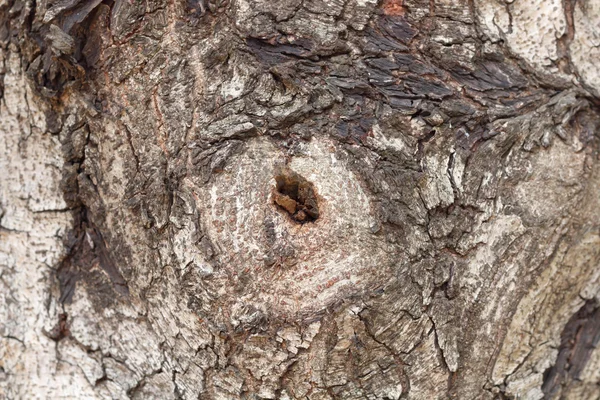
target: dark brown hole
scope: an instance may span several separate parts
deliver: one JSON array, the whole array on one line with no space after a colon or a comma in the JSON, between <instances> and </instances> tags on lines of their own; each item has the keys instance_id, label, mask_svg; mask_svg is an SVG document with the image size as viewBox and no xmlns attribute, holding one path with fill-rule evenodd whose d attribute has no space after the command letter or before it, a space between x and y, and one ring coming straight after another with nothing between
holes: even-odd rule
<instances>
[{"instance_id":1,"label":"dark brown hole","mask_svg":"<svg viewBox=\"0 0 600 400\"><path fill-rule=\"evenodd\" d=\"M318 204L313 184L308 181L303 177L286 167L278 170L275 177L276 183L276 187L273 191L273 198L275 203L282 209L289 213L292 218L299 223L303 223L315 221L319 216Z\"/></svg>"}]
</instances>

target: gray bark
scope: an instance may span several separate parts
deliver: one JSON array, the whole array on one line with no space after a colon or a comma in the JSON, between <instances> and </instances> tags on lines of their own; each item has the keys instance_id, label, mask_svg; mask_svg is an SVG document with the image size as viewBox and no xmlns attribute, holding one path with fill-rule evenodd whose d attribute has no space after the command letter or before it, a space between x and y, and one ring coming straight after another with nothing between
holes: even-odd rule
<instances>
[{"instance_id":1,"label":"gray bark","mask_svg":"<svg viewBox=\"0 0 600 400\"><path fill-rule=\"evenodd\" d=\"M600 4L592 0L536 1L312 0L36 1L0 0L0 398L216 399L600 399L600 89Z\"/></svg>"}]
</instances>

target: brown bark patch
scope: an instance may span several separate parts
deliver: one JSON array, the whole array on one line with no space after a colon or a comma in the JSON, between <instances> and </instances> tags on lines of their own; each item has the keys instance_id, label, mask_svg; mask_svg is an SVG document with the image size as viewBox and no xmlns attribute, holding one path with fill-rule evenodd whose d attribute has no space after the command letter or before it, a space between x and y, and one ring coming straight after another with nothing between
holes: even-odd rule
<instances>
[{"instance_id":1,"label":"brown bark patch","mask_svg":"<svg viewBox=\"0 0 600 400\"><path fill-rule=\"evenodd\" d=\"M385 15L396 16L401 16L405 14L405 10L403 4L403 0L384 0L383 4L382 5L382 9Z\"/></svg>"}]
</instances>

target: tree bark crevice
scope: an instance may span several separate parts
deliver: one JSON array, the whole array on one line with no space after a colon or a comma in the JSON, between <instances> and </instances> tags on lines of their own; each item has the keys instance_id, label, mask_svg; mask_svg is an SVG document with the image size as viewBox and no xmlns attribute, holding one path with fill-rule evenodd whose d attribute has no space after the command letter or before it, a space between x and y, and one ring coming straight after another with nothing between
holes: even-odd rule
<instances>
[{"instance_id":1,"label":"tree bark crevice","mask_svg":"<svg viewBox=\"0 0 600 400\"><path fill-rule=\"evenodd\" d=\"M560 0L534 2L389 0L304 1L286 0L272 4L263 0L38 2L6 0L0 6L0 171L0 353L0 397L259 399L393 399L594 398L600 396L597 352L600 284L600 216L599 109L600 77L593 61L600 59L594 26L600 23L600 9L593 2Z\"/></svg>"}]
</instances>

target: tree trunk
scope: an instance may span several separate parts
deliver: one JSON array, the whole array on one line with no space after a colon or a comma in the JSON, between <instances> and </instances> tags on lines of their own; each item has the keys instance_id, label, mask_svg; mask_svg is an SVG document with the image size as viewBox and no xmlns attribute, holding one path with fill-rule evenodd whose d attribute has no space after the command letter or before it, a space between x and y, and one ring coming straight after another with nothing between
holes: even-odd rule
<instances>
[{"instance_id":1,"label":"tree trunk","mask_svg":"<svg viewBox=\"0 0 600 400\"><path fill-rule=\"evenodd\" d=\"M453 0L172 0L37 0L0 0L0 398L205 399L600 399L600 88L600 4L592 0Z\"/></svg>"}]
</instances>

